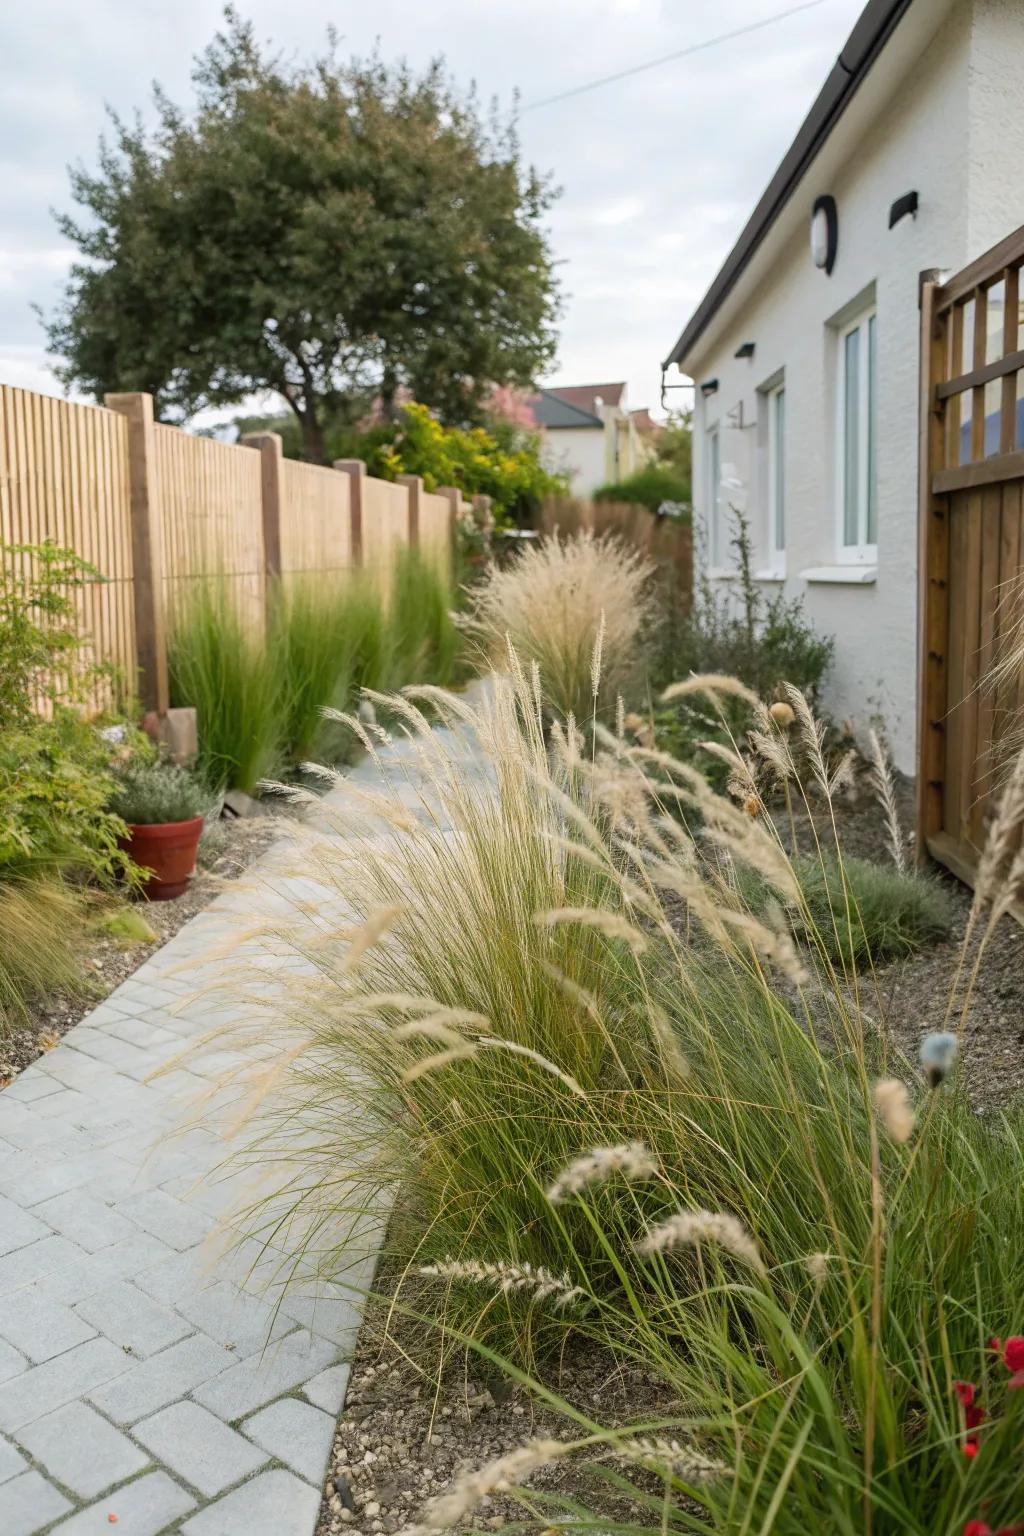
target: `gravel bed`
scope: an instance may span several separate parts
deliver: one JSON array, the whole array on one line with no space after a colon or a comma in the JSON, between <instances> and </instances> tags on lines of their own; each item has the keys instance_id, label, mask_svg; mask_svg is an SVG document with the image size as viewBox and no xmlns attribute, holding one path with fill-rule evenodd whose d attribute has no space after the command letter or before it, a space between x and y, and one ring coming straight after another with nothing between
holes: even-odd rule
<instances>
[{"instance_id":1,"label":"gravel bed","mask_svg":"<svg viewBox=\"0 0 1024 1536\"><path fill-rule=\"evenodd\" d=\"M482 1375L480 1362L471 1362L469 1373L449 1369L439 1384L416 1369L405 1350L383 1328L389 1285L380 1280L363 1324L343 1413L337 1427L316 1536L389 1536L417 1522L426 1501L445 1490L463 1472L477 1468L536 1437L570 1438L578 1432L566 1418L546 1409L502 1377ZM604 1425L656 1420L679 1410L662 1385L635 1371L618 1367L590 1344L579 1344L553 1390ZM529 1480L530 1489L586 1499L594 1475L570 1458L539 1469ZM466 1525L483 1530L496 1529L524 1516L523 1505L510 1495L486 1496ZM607 1484L599 1486L602 1512L621 1518L646 1519L623 1498L610 1504Z\"/></svg>"},{"instance_id":2,"label":"gravel bed","mask_svg":"<svg viewBox=\"0 0 1024 1536\"><path fill-rule=\"evenodd\" d=\"M12 1081L24 1068L50 1048L186 924L215 898L226 882L236 878L265 852L280 828L280 811L261 811L245 818L221 818L203 833L197 871L186 892L174 901L140 902L136 909L153 931L154 939L142 942L127 942L95 929L82 953L83 984L79 991L54 991L29 1003L25 1018L14 1023L9 1036L0 1037L0 1088Z\"/></svg>"}]
</instances>

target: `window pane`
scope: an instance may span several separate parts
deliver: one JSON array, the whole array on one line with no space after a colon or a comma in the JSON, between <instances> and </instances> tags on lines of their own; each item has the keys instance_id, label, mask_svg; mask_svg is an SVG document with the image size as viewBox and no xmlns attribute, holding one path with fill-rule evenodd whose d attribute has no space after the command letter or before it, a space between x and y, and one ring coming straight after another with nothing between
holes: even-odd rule
<instances>
[{"instance_id":1,"label":"window pane","mask_svg":"<svg viewBox=\"0 0 1024 1536\"><path fill-rule=\"evenodd\" d=\"M843 543L847 546L855 546L860 542L859 535L860 361L860 329L854 329L844 339L843 415L844 421L843 454Z\"/></svg>"},{"instance_id":2,"label":"window pane","mask_svg":"<svg viewBox=\"0 0 1024 1536\"><path fill-rule=\"evenodd\" d=\"M784 551L785 547L785 390L779 389L774 396L773 473L774 549L778 552Z\"/></svg>"},{"instance_id":3,"label":"window pane","mask_svg":"<svg viewBox=\"0 0 1024 1536\"><path fill-rule=\"evenodd\" d=\"M877 543L877 465L876 461L877 441L876 421L877 415L877 369L876 316L870 316L868 323L868 379L867 402L867 493L866 544L873 545Z\"/></svg>"}]
</instances>

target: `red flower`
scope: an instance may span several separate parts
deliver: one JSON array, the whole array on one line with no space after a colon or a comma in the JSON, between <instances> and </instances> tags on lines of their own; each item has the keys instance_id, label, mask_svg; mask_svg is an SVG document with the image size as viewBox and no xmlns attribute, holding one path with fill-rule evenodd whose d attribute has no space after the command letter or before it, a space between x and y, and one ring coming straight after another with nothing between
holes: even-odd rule
<instances>
[{"instance_id":1,"label":"red flower","mask_svg":"<svg viewBox=\"0 0 1024 1536\"><path fill-rule=\"evenodd\" d=\"M985 1414L984 1409L979 1405L972 1405L965 1408L965 1422L967 1429L976 1429L984 1422Z\"/></svg>"},{"instance_id":2,"label":"red flower","mask_svg":"<svg viewBox=\"0 0 1024 1536\"><path fill-rule=\"evenodd\" d=\"M1024 1387L1024 1370L1018 1370L1012 1375L1007 1383L1007 1390L1012 1390Z\"/></svg>"},{"instance_id":3,"label":"red flower","mask_svg":"<svg viewBox=\"0 0 1024 1536\"><path fill-rule=\"evenodd\" d=\"M965 1441L962 1446L963 1454L969 1459L973 1459L977 1456L979 1449L978 1441L974 1438L970 1438Z\"/></svg>"},{"instance_id":4,"label":"red flower","mask_svg":"<svg viewBox=\"0 0 1024 1536\"><path fill-rule=\"evenodd\" d=\"M1002 1340L997 1336L992 1336L988 1342L988 1348L997 1354L1002 1353Z\"/></svg>"},{"instance_id":5,"label":"red flower","mask_svg":"<svg viewBox=\"0 0 1024 1536\"><path fill-rule=\"evenodd\" d=\"M1024 1369L1024 1335L1010 1336L1006 1341L1003 1356L1004 1363L1009 1370L1016 1372Z\"/></svg>"},{"instance_id":6,"label":"red flower","mask_svg":"<svg viewBox=\"0 0 1024 1536\"><path fill-rule=\"evenodd\" d=\"M991 1528L984 1520L969 1520L965 1526L963 1532L963 1536L994 1536Z\"/></svg>"},{"instance_id":7,"label":"red flower","mask_svg":"<svg viewBox=\"0 0 1024 1536\"><path fill-rule=\"evenodd\" d=\"M963 1406L968 1409L974 1402L976 1395L976 1388L974 1384L962 1381L955 1381L953 1385L954 1392Z\"/></svg>"}]
</instances>

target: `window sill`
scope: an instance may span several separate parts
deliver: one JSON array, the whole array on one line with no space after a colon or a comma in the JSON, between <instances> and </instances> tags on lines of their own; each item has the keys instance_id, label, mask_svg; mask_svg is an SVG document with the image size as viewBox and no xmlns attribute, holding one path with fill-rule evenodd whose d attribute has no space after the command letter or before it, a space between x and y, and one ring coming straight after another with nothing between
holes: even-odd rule
<instances>
[{"instance_id":1,"label":"window sill","mask_svg":"<svg viewBox=\"0 0 1024 1536\"><path fill-rule=\"evenodd\" d=\"M876 583L877 573L877 565L854 565L834 565L808 568L799 572L800 578L812 584L870 585Z\"/></svg>"},{"instance_id":2,"label":"window sill","mask_svg":"<svg viewBox=\"0 0 1024 1536\"><path fill-rule=\"evenodd\" d=\"M786 581L786 572L776 569L766 569L753 572L753 579L762 583L774 583L781 584Z\"/></svg>"}]
</instances>

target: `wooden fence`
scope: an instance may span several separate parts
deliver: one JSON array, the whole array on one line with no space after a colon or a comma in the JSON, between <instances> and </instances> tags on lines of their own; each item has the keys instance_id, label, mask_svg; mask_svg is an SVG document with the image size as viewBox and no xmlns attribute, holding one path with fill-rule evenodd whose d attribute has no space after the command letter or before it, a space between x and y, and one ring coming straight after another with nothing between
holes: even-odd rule
<instances>
[{"instance_id":1,"label":"wooden fence","mask_svg":"<svg viewBox=\"0 0 1024 1536\"><path fill-rule=\"evenodd\" d=\"M1021 666L1007 666L1024 635L1020 616L1024 562L1024 354L1021 331L1021 268L1024 263L1024 227L947 282L927 281L922 286L920 514L918 845L971 884L1004 772L1007 744L1016 741L1024 699ZM992 681L999 668L1004 672L997 686Z\"/></svg>"},{"instance_id":2,"label":"wooden fence","mask_svg":"<svg viewBox=\"0 0 1024 1536\"><path fill-rule=\"evenodd\" d=\"M254 626L265 622L268 585L278 577L286 586L304 577L333 578L361 565L376 572L386 591L397 548L410 543L427 557L447 562L453 525L462 505L458 490L447 488L430 495L415 475L393 484L369 478L361 461L339 461L331 469L283 459L279 435L258 434L235 446L154 422L152 397L144 394L109 395L103 408L78 404L0 385L0 544L37 544L50 539L89 560L105 579L82 588L78 602L88 661L112 663L146 709L163 713L168 707L167 635L176 606L190 584L214 574L230 583L239 612Z\"/></svg>"},{"instance_id":3,"label":"wooden fence","mask_svg":"<svg viewBox=\"0 0 1024 1536\"><path fill-rule=\"evenodd\" d=\"M642 550L655 565L670 578L673 600L681 611L689 612L692 600L693 562L692 531L689 519L658 517L646 507L636 503L603 501L591 502L554 498L544 503L539 527L546 535L558 530L567 536L586 528L598 535L613 534Z\"/></svg>"}]
</instances>

